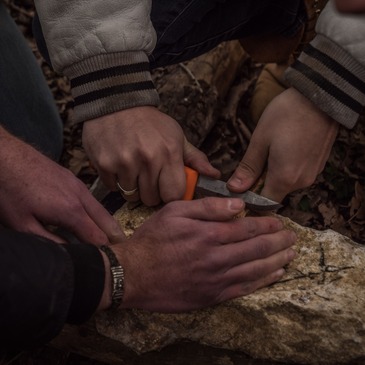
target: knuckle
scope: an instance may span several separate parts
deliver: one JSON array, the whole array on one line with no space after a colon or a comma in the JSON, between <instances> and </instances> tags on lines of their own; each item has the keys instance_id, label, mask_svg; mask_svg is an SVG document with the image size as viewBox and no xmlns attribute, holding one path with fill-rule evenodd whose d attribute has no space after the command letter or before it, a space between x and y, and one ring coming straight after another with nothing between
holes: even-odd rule
<instances>
[{"instance_id":1,"label":"knuckle","mask_svg":"<svg viewBox=\"0 0 365 365\"><path fill-rule=\"evenodd\" d=\"M80 201L76 199L70 199L72 200L68 200L64 201L62 209L64 210L69 214L73 215L77 217L83 210L83 207Z\"/></svg>"},{"instance_id":2,"label":"knuckle","mask_svg":"<svg viewBox=\"0 0 365 365\"><path fill-rule=\"evenodd\" d=\"M261 237L257 238L255 246L256 253L258 258L265 258L269 256L271 252L270 253L271 250L270 249L272 241L270 241L268 237L263 236L259 236Z\"/></svg>"},{"instance_id":3,"label":"knuckle","mask_svg":"<svg viewBox=\"0 0 365 365\"><path fill-rule=\"evenodd\" d=\"M111 171L112 167L112 162L108 156L106 154L102 153L98 156L98 158L97 163L96 163L99 169L105 171Z\"/></svg>"},{"instance_id":4,"label":"knuckle","mask_svg":"<svg viewBox=\"0 0 365 365\"><path fill-rule=\"evenodd\" d=\"M256 236L258 231L257 222L255 219L247 218L245 219L244 220L245 228L245 232L247 236L247 238L251 238Z\"/></svg>"},{"instance_id":5,"label":"knuckle","mask_svg":"<svg viewBox=\"0 0 365 365\"><path fill-rule=\"evenodd\" d=\"M241 285L241 295L244 296L248 295L254 292L255 291L255 287L253 283L251 282L246 282Z\"/></svg>"},{"instance_id":6,"label":"knuckle","mask_svg":"<svg viewBox=\"0 0 365 365\"><path fill-rule=\"evenodd\" d=\"M246 174L248 173L249 175L256 176L257 173L260 173L254 167L255 165L250 164L250 162L245 159L242 159L240 162L236 171L238 174L242 173Z\"/></svg>"},{"instance_id":7,"label":"knuckle","mask_svg":"<svg viewBox=\"0 0 365 365\"><path fill-rule=\"evenodd\" d=\"M145 149L142 151L140 151L140 155L139 157L142 163L144 164L148 164L156 159L156 154L154 150L152 149Z\"/></svg>"},{"instance_id":8,"label":"knuckle","mask_svg":"<svg viewBox=\"0 0 365 365\"><path fill-rule=\"evenodd\" d=\"M208 197L201 199L201 204L203 205L203 209L209 212L214 211L216 211L221 208L219 208L219 201L217 198Z\"/></svg>"},{"instance_id":9,"label":"knuckle","mask_svg":"<svg viewBox=\"0 0 365 365\"><path fill-rule=\"evenodd\" d=\"M266 271L265 269L266 269L265 265L263 265L260 261L256 261L258 262L255 262L253 266L252 266L250 278L254 281L258 280L264 276Z\"/></svg>"}]
</instances>

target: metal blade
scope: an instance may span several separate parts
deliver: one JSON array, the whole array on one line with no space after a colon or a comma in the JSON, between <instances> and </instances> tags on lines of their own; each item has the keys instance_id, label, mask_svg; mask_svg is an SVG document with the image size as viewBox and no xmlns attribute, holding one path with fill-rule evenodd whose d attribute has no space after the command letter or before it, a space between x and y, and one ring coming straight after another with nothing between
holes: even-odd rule
<instances>
[{"instance_id":1,"label":"metal blade","mask_svg":"<svg viewBox=\"0 0 365 365\"><path fill-rule=\"evenodd\" d=\"M264 197L250 191L247 191L243 193L233 193L228 190L226 186L226 182L219 180L213 179L209 177L200 175L197 184L195 191L198 195L209 196L217 196L241 198L246 204L248 208L254 211L267 211L276 210L283 206L279 203Z\"/></svg>"}]
</instances>

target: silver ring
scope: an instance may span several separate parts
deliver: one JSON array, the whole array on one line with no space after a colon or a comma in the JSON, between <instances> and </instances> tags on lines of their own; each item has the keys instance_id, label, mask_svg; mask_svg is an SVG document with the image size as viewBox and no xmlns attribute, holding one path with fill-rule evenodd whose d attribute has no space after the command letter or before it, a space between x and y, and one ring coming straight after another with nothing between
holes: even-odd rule
<instances>
[{"instance_id":1,"label":"silver ring","mask_svg":"<svg viewBox=\"0 0 365 365\"><path fill-rule=\"evenodd\" d=\"M137 188L130 190L126 190L121 187L119 183L120 182L116 182L118 188L121 192L122 194L126 196L130 196L137 192L138 190L138 188Z\"/></svg>"}]
</instances>

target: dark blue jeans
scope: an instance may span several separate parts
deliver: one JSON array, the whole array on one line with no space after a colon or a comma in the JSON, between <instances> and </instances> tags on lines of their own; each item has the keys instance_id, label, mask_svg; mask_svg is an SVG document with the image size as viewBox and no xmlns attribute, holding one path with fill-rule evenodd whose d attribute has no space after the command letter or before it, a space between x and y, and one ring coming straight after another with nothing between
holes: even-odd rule
<instances>
[{"instance_id":1,"label":"dark blue jeans","mask_svg":"<svg viewBox=\"0 0 365 365\"><path fill-rule=\"evenodd\" d=\"M185 61L200 55L212 49L220 43L227 40L240 39L246 36L264 33L270 33L283 34L289 37L295 35L305 20L305 8L302 0L174 0L152 0L151 18L157 34L157 43L153 53L150 58L151 68L164 66ZM34 24L34 34L41 52L49 63L49 58L39 21L36 16Z\"/></svg>"},{"instance_id":2,"label":"dark blue jeans","mask_svg":"<svg viewBox=\"0 0 365 365\"><path fill-rule=\"evenodd\" d=\"M52 95L49 89L42 71L26 41L3 4L0 1L0 124L11 133L31 144L48 156L54 159L58 159L62 151L62 123Z\"/></svg>"}]
</instances>

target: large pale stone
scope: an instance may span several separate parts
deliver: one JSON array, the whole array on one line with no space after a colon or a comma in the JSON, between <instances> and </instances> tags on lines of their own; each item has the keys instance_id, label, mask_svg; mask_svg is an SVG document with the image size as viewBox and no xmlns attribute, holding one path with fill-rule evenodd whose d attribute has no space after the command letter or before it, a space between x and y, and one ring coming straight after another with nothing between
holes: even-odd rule
<instances>
[{"instance_id":1,"label":"large pale stone","mask_svg":"<svg viewBox=\"0 0 365 365\"><path fill-rule=\"evenodd\" d=\"M307 364L333 364L348 363L355 360L365 359L365 247L357 244L345 237L332 231L321 232L299 226L291 221L285 219L287 227L296 231L298 238L297 250L299 255L288 268L286 276L279 283L250 295L230 301L209 309L176 315L159 314L136 310L104 313L96 318L97 331L104 336L115 340L139 353L160 349L183 340L187 340L217 348L234 350L248 354L254 358L285 362ZM124 207L115 215L123 225L127 234L131 234L151 213L151 209L141 207L131 211Z\"/></svg>"}]
</instances>

